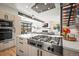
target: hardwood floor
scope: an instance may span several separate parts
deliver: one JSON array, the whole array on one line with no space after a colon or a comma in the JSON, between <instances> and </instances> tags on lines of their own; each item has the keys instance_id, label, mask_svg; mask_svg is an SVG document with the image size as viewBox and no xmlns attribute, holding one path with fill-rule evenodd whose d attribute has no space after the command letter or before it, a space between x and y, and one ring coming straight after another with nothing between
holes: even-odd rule
<instances>
[{"instance_id":1,"label":"hardwood floor","mask_svg":"<svg viewBox=\"0 0 79 59\"><path fill-rule=\"evenodd\" d=\"M0 56L16 56L16 49L17 48L13 47L2 51L0 51Z\"/></svg>"}]
</instances>

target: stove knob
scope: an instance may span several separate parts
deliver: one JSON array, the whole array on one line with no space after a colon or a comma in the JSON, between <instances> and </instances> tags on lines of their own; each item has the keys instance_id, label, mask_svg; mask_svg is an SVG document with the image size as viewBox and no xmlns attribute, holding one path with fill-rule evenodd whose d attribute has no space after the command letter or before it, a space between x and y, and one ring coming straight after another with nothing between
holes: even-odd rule
<instances>
[{"instance_id":1,"label":"stove knob","mask_svg":"<svg viewBox=\"0 0 79 59\"><path fill-rule=\"evenodd\" d=\"M47 49L50 50L52 48L48 47Z\"/></svg>"},{"instance_id":2,"label":"stove knob","mask_svg":"<svg viewBox=\"0 0 79 59\"><path fill-rule=\"evenodd\" d=\"M51 48L52 53L54 50L54 48Z\"/></svg>"}]
</instances>

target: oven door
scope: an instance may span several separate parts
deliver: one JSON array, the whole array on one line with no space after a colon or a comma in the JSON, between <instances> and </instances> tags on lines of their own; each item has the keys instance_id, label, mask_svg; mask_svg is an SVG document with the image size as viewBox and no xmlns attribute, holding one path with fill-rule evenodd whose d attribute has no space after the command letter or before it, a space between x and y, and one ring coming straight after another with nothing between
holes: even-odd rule
<instances>
[{"instance_id":1,"label":"oven door","mask_svg":"<svg viewBox=\"0 0 79 59\"><path fill-rule=\"evenodd\" d=\"M13 22L11 21L0 20L0 27L13 27Z\"/></svg>"},{"instance_id":2,"label":"oven door","mask_svg":"<svg viewBox=\"0 0 79 59\"><path fill-rule=\"evenodd\" d=\"M0 29L0 40L9 39L13 38L12 37L12 29Z\"/></svg>"}]
</instances>

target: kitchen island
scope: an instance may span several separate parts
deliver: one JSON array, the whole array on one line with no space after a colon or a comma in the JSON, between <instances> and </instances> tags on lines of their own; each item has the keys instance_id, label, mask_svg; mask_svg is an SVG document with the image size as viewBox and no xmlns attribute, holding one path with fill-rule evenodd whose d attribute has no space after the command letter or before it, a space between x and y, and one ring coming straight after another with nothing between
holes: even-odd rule
<instances>
[{"instance_id":1,"label":"kitchen island","mask_svg":"<svg viewBox=\"0 0 79 59\"><path fill-rule=\"evenodd\" d=\"M56 56L57 55L59 56L62 55L62 46L61 46L62 44L61 44L61 40L63 40L61 39L62 36L56 36L56 35L47 35L47 34L36 34L36 33L23 34L23 35L19 35L17 41L18 43L17 46L19 46L20 48L17 47L17 50L18 52L17 52L17 55L21 54L20 55L26 55L26 56ZM27 50L27 52L25 53L23 51ZM20 46L22 46L22 48ZM56 41L55 40L56 39ZM23 43L23 42L25 42ZM19 49L19 51L18 50ZM24 50L24 49L26 49ZM26 47L26 48L25 48ZM29 52L28 52L29 51ZM22 54L23 53L23 54Z\"/></svg>"},{"instance_id":2,"label":"kitchen island","mask_svg":"<svg viewBox=\"0 0 79 59\"><path fill-rule=\"evenodd\" d=\"M74 55L79 56L79 41L72 42L72 41L63 40L63 55L66 56L70 56L68 55L72 56L76 56ZM24 34L17 36L20 38L26 39L27 38L33 37L39 35L46 35L44 34L40 34L30 33L28 34ZM52 35L48 35L46 36L57 37L61 37L63 36Z\"/></svg>"}]
</instances>

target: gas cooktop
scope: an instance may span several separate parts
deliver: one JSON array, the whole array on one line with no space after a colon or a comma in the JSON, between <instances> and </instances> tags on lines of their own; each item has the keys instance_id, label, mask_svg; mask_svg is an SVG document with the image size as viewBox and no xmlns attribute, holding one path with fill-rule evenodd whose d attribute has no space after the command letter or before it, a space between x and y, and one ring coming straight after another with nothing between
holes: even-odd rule
<instances>
[{"instance_id":1,"label":"gas cooktop","mask_svg":"<svg viewBox=\"0 0 79 59\"><path fill-rule=\"evenodd\" d=\"M61 37L53 37L42 35L39 35L32 37L28 39L28 44L32 45L38 48L40 48L44 50L58 55L62 55L63 50L62 49L62 41Z\"/></svg>"}]
</instances>

